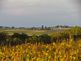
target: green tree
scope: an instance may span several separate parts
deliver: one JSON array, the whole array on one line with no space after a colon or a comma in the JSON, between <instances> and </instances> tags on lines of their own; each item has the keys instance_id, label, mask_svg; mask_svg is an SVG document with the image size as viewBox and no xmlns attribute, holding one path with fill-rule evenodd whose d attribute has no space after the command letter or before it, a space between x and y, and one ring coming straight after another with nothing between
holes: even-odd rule
<instances>
[{"instance_id":1,"label":"green tree","mask_svg":"<svg viewBox=\"0 0 81 61\"><path fill-rule=\"evenodd\" d=\"M6 43L7 37L7 33L3 32L0 32L0 44L3 45Z\"/></svg>"},{"instance_id":2,"label":"green tree","mask_svg":"<svg viewBox=\"0 0 81 61\"><path fill-rule=\"evenodd\" d=\"M39 36L39 38L40 42L47 43L51 43L51 37L50 36L46 34L43 34Z\"/></svg>"}]
</instances>

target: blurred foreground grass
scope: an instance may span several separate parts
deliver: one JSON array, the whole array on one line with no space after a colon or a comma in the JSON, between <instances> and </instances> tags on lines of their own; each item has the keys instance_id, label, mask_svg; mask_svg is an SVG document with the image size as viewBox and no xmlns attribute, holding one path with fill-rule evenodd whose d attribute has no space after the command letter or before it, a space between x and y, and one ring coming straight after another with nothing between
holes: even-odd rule
<instances>
[{"instance_id":1,"label":"blurred foreground grass","mask_svg":"<svg viewBox=\"0 0 81 61\"><path fill-rule=\"evenodd\" d=\"M13 46L0 46L0 61L81 61L81 40L77 41L76 42L71 40L71 41L68 42L64 41L62 43L58 43L44 44L31 44L31 43L19 45Z\"/></svg>"}]
</instances>

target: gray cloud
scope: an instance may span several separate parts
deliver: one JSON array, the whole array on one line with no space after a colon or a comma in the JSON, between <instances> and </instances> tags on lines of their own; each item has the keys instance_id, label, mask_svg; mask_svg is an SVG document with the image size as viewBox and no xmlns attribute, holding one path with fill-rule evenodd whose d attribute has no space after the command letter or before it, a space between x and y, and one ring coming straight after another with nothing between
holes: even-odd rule
<instances>
[{"instance_id":1,"label":"gray cloud","mask_svg":"<svg viewBox=\"0 0 81 61\"><path fill-rule=\"evenodd\" d=\"M75 5L78 10L79 14L81 14L81 0L71 0L71 3L75 4L74 5L74 7Z\"/></svg>"},{"instance_id":2,"label":"gray cloud","mask_svg":"<svg viewBox=\"0 0 81 61\"><path fill-rule=\"evenodd\" d=\"M59 0L49 0L51 1L47 0L7 0L3 2L5 3L2 4L2 12L7 14L11 14L14 15L12 14L16 15L20 14L18 15L22 14L20 15L29 14L27 15L32 14L30 15L34 14L38 14L46 12L50 13L48 12L53 12L51 13L58 11L56 12L60 11L59 12L63 11L67 11L65 12L70 11L74 9L75 11L75 8L69 6L72 6L68 4L68 1L62 0L57 1Z\"/></svg>"},{"instance_id":3,"label":"gray cloud","mask_svg":"<svg viewBox=\"0 0 81 61\"><path fill-rule=\"evenodd\" d=\"M1 9L0 10L0 18L2 22L1 24L3 23L4 25L4 21L6 21L10 23L11 24L15 25L19 25L19 24L16 24L19 22L23 24L20 24L21 25L26 24L27 26L27 24L31 25L29 24L33 25L31 24L35 25L38 24L36 25L40 24L38 25L43 24L47 25L60 24L71 24L69 25L73 24L72 25L76 24L74 25L79 25L81 21L80 20L80 10L81 12L80 8L81 10L80 6L81 0L58 0L60 1L56 0L0 0L1 3L0 4ZM5 23L6 25L9 23Z\"/></svg>"}]
</instances>

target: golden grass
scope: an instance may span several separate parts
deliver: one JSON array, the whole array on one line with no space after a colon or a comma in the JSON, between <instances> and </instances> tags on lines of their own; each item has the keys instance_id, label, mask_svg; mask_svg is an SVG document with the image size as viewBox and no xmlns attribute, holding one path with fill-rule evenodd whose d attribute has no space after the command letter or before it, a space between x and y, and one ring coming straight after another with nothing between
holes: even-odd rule
<instances>
[{"instance_id":1,"label":"golden grass","mask_svg":"<svg viewBox=\"0 0 81 61\"><path fill-rule=\"evenodd\" d=\"M81 40L80 40L76 42L72 41L67 42L63 41L62 43L58 43L44 44L32 44L28 43L30 44L25 44L14 46L8 46L10 47L6 46L0 46L0 61L81 61Z\"/></svg>"}]
</instances>

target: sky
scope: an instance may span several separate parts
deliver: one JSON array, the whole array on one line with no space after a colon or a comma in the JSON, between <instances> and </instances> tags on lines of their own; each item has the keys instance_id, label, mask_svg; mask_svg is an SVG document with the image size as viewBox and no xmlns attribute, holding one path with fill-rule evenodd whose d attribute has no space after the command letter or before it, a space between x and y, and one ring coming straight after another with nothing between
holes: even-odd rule
<instances>
[{"instance_id":1,"label":"sky","mask_svg":"<svg viewBox=\"0 0 81 61\"><path fill-rule=\"evenodd\" d=\"M39 26L43 25L48 26L63 25L73 25L71 26L76 25L80 25L81 21L80 19L81 19L80 17L81 13L81 7L80 9L81 4L81 0L0 0L0 26L14 26L21 27L25 26L23 27Z\"/></svg>"}]
</instances>

